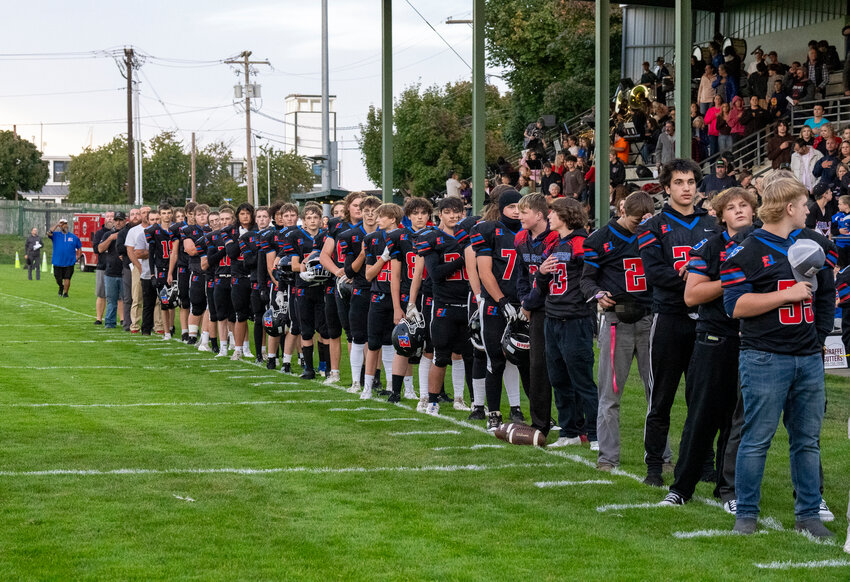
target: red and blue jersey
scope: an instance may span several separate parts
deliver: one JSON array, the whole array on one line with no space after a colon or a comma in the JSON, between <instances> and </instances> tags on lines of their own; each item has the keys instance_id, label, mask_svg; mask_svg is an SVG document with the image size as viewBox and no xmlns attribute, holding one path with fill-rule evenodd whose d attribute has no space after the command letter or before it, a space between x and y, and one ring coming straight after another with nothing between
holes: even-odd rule
<instances>
[{"instance_id":1,"label":"red and blue jersey","mask_svg":"<svg viewBox=\"0 0 850 582\"><path fill-rule=\"evenodd\" d=\"M492 262L492 273L496 280L503 295L512 303L518 303L517 286L519 271L517 264L517 252L515 244L517 233L511 230L500 221L483 221L473 226L470 235L470 242L477 257L490 257ZM492 299L484 286L482 284L482 296Z\"/></svg>"},{"instance_id":2,"label":"red and blue jersey","mask_svg":"<svg viewBox=\"0 0 850 582\"><path fill-rule=\"evenodd\" d=\"M464 251L469 244L469 234L464 230L456 226L454 236L436 228L428 230L417 237L416 248L417 253L425 259L428 272L432 285L432 295L436 301L446 304L466 304L470 287L465 266Z\"/></svg>"},{"instance_id":3,"label":"red and blue jersey","mask_svg":"<svg viewBox=\"0 0 850 582\"><path fill-rule=\"evenodd\" d=\"M594 296L600 291L608 291L614 297L629 296L639 304L650 307L652 296L646 277L638 246L638 234L630 232L613 219L606 225L589 236L584 243L584 266L581 281L582 290L586 300Z\"/></svg>"},{"instance_id":4,"label":"red and blue jersey","mask_svg":"<svg viewBox=\"0 0 850 582\"><path fill-rule=\"evenodd\" d=\"M580 288L580 280L584 265L584 244L588 235L584 229L576 229L564 237L560 237L545 249L543 256L544 261L550 256L555 256L558 261L550 273L544 274L538 271L536 275L536 284L545 296L545 316L560 319L574 319L593 315L593 309L586 301Z\"/></svg>"}]
</instances>

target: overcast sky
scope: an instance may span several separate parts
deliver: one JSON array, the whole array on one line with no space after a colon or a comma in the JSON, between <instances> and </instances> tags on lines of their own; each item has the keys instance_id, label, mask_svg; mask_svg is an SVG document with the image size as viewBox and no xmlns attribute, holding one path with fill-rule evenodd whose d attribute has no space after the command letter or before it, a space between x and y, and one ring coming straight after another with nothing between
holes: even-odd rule
<instances>
[{"instance_id":1,"label":"overcast sky","mask_svg":"<svg viewBox=\"0 0 850 582\"><path fill-rule=\"evenodd\" d=\"M321 17L319 0L248 0L240 4L215 0L152 0L144 3L49 0L17 3L14 16L1 22L0 70L5 81L0 89L0 129L9 129L16 123L19 134L44 146L45 155L74 155L90 144L98 147L126 130L126 83L112 57L69 58L60 56L30 60L13 54L71 53L116 49L130 45L158 59L148 59L140 70L142 138L146 140L164 129L177 129L187 147L193 130L199 146L223 139L238 157L245 154L244 117L232 103L233 85L239 82L238 70L226 64L180 63L159 60L217 61L251 49L255 59L268 59L274 68L259 67L256 81L263 86L262 112L283 119L285 95L296 93L321 93L320 35ZM380 0L329 0L330 92L337 95L338 127L351 127L363 122L370 103L380 105L381 75ZM414 11L406 0L394 0L394 94L414 82L443 84L469 78L471 72ZM471 18L471 1L409 0L469 63L472 31L468 25L445 25L446 18ZM343 153L342 186L353 189L374 187L367 180L356 144L357 129L339 131ZM270 139L282 140L293 135L282 124L254 115L251 125Z\"/></svg>"}]
</instances>

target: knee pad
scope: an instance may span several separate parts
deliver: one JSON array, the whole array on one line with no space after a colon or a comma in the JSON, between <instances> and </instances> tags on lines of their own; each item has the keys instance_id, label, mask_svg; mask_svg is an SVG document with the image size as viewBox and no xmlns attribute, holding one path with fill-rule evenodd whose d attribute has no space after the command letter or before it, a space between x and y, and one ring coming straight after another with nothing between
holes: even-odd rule
<instances>
[{"instance_id":1,"label":"knee pad","mask_svg":"<svg viewBox=\"0 0 850 582\"><path fill-rule=\"evenodd\" d=\"M434 353L434 366L441 368L445 368L450 365L452 360L450 351L446 353L440 352Z\"/></svg>"}]
</instances>

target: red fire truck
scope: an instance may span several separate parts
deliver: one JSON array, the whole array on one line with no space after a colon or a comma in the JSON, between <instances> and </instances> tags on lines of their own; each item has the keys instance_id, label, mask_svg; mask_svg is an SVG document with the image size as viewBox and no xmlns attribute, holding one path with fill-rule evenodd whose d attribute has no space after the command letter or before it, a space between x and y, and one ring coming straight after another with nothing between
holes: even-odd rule
<instances>
[{"instance_id":1,"label":"red fire truck","mask_svg":"<svg viewBox=\"0 0 850 582\"><path fill-rule=\"evenodd\" d=\"M104 224L104 218L99 213L76 213L73 218L73 233L80 239L82 247L82 252L78 264L79 269L85 271L94 270L97 264L98 257L94 250L92 243L92 237L97 230Z\"/></svg>"}]
</instances>

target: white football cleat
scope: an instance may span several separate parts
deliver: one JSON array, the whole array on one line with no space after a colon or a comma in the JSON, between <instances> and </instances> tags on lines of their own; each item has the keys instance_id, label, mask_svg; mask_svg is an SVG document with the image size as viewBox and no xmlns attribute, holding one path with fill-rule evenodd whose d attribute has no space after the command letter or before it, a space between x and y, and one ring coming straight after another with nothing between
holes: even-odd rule
<instances>
[{"instance_id":1,"label":"white football cleat","mask_svg":"<svg viewBox=\"0 0 850 582\"><path fill-rule=\"evenodd\" d=\"M560 437L557 441L547 446L550 448L555 448L560 447L581 445L581 437Z\"/></svg>"},{"instance_id":2,"label":"white football cleat","mask_svg":"<svg viewBox=\"0 0 850 582\"><path fill-rule=\"evenodd\" d=\"M207 344L199 344L197 348L198 351L203 352L212 352L212 348Z\"/></svg>"},{"instance_id":3,"label":"white football cleat","mask_svg":"<svg viewBox=\"0 0 850 582\"><path fill-rule=\"evenodd\" d=\"M354 381L351 385L347 390L348 393L352 393L353 394L358 393L362 390L358 381Z\"/></svg>"},{"instance_id":4,"label":"white football cleat","mask_svg":"<svg viewBox=\"0 0 850 582\"><path fill-rule=\"evenodd\" d=\"M371 399L372 397L372 389L371 387L367 387L363 389L363 390L360 394L360 399L363 400Z\"/></svg>"},{"instance_id":5,"label":"white football cleat","mask_svg":"<svg viewBox=\"0 0 850 582\"><path fill-rule=\"evenodd\" d=\"M456 397L453 402L453 406L454 410L463 411L469 411L472 409L468 406L467 406L462 397Z\"/></svg>"},{"instance_id":6,"label":"white football cleat","mask_svg":"<svg viewBox=\"0 0 850 582\"><path fill-rule=\"evenodd\" d=\"M403 394L403 398L409 400L416 400L419 398L415 391L412 387L406 387Z\"/></svg>"},{"instance_id":7,"label":"white football cleat","mask_svg":"<svg viewBox=\"0 0 850 582\"><path fill-rule=\"evenodd\" d=\"M233 352L233 353L231 357L231 361L238 361L242 359L242 352L238 349Z\"/></svg>"},{"instance_id":8,"label":"white football cleat","mask_svg":"<svg viewBox=\"0 0 850 582\"><path fill-rule=\"evenodd\" d=\"M425 411L426 414L434 416L439 416L439 403L428 402Z\"/></svg>"},{"instance_id":9,"label":"white football cleat","mask_svg":"<svg viewBox=\"0 0 850 582\"><path fill-rule=\"evenodd\" d=\"M170 333L167 332L163 334L163 336L162 340L164 341L168 341L172 339L172 337Z\"/></svg>"},{"instance_id":10,"label":"white football cleat","mask_svg":"<svg viewBox=\"0 0 850 582\"><path fill-rule=\"evenodd\" d=\"M323 382L324 385L330 385L338 383L340 380L340 371L329 371L327 378Z\"/></svg>"},{"instance_id":11,"label":"white football cleat","mask_svg":"<svg viewBox=\"0 0 850 582\"><path fill-rule=\"evenodd\" d=\"M416 411L421 413L426 411L426 408L428 404L428 400L429 399L425 398L419 400L417 406Z\"/></svg>"}]
</instances>

